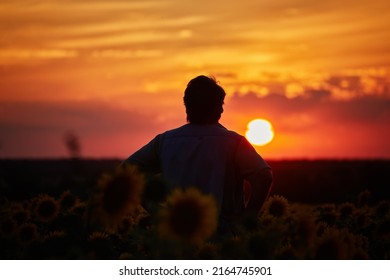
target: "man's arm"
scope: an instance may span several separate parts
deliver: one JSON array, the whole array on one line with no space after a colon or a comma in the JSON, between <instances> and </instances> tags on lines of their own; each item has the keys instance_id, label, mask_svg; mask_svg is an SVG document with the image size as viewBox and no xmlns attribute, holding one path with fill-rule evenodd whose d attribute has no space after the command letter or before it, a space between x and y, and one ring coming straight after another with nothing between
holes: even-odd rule
<instances>
[{"instance_id":1,"label":"man's arm","mask_svg":"<svg viewBox=\"0 0 390 280\"><path fill-rule=\"evenodd\" d=\"M126 160L122 162L121 166L128 165L135 165L141 173L145 173L151 175L146 177L146 182L142 197L142 205L151 216L157 211L156 196L151 201L150 197L150 193L156 193L155 191L150 191L151 188L155 188L157 184L150 184L150 180L154 180L155 179L154 175L156 175L162 172L161 167L159 156L161 143L162 135L158 135L152 140L147 144L127 158ZM143 219L142 223L146 225L150 223L150 216ZM162 195L160 196L164 196L164 193L165 190L161 191L162 190L156 192Z\"/></svg>"},{"instance_id":2,"label":"man's arm","mask_svg":"<svg viewBox=\"0 0 390 280\"><path fill-rule=\"evenodd\" d=\"M256 214L259 212L265 201L268 197L271 189L273 178L272 172L270 168L264 168L252 174L245 179L249 181L251 187L250 194L245 210L246 213L252 213Z\"/></svg>"},{"instance_id":3,"label":"man's arm","mask_svg":"<svg viewBox=\"0 0 390 280\"><path fill-rule=\"evenodd\" d=\"M160 173L161 169L159 157L160 142L163 135L158 135L152 140L147 144L127 158L122 164L123 165L127 164L136 165L141 172L148 173Z\"/></svg>"},{"instance_id":4,"label":"man's arm","mask_svg":"<svg viewBox=\"0 0 390 280\"><path fill-rule=\"evenodd\" d=\"M250 194L246 204L245 211L248 215L250 213L257 214L263 205L269 194L272 186L273 176L271 168L265 161L256 151L250 143L243 137L239 144L236 153L236 157L240 174L250 183Z\"/></svg>"}]
</instances>

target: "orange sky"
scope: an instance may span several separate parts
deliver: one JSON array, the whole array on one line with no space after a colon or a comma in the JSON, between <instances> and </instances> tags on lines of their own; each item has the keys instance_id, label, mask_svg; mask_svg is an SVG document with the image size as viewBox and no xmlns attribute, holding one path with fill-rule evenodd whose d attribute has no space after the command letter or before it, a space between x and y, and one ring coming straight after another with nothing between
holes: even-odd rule
<instances>
[{"instance_id":1,"label":"orange sky","mask_svg":"<svg viewBox=\"0 0 390 280\"><path fill-rule=\"evenodd\" d=\"M190 79L201 74L214 75L228 93L221 124L244 135L247 122L254 118L266 118L273 123L275 131L274 142L256 149L266 158L390 158L390 128L390 1L337 0L323 1L301 0L262 1L254 0L228 1L217 0L177 1L172 0L138 1L68 0L34 1L11 0L0 2L0 158L19 157L54 157L67 155L62 136L70 130L80 138L84 157L126 157L158 133L185 123L185 113L182 100L184 88Z\"/></svg>"}]
</instances>

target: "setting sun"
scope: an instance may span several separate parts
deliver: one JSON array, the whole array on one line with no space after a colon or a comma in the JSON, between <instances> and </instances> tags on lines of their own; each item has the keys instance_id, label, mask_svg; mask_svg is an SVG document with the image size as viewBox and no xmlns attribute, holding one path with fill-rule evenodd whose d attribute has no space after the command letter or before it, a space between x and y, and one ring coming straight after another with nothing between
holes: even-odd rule
<instances>
[{"instance_id":1,"label":"setting sun","mask_svg":"<svg viewBox=\"0 0 390 280\"><path fill-rule=\"evenodd\" d=\"M271 142L274 136L274 134L272 126L270 122L266 120L262 119L255 119L248 123L247 128L245 135L247 139L251 144L260 146L265 145Z\"/></svg>"}]
</instances>

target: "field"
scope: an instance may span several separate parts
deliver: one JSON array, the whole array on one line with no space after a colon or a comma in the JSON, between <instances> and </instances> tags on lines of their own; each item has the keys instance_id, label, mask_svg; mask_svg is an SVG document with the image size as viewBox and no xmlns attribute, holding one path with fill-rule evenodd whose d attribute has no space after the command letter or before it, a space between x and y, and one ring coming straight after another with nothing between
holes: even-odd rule
<instances>
[{"instance_id":1,"label":"field","mask_svg":"<svg viewBox=\"0 0 390 280\"><path fill-rule=\"evenodd\" d=\"M270 161L275 177L271 195L258 217L245 217L234 225L234 235L216 235L216 213L208 198L194 191L166 195L163 191L164 182L159 178L148 178L144 181L134 170L118 171L119 160L64 159L60 160L0 160L0 233L1 259L388 259L390 255L390 161L361 160L357 161L326 160L320 161ZM138 206L141 200L149 201L145 208ZM184 200L192 205L191 210L182 205ZM188 216L195 217L188 225ZM186 218L176 213L187 213Z\"/></svg>"}]
</instances>

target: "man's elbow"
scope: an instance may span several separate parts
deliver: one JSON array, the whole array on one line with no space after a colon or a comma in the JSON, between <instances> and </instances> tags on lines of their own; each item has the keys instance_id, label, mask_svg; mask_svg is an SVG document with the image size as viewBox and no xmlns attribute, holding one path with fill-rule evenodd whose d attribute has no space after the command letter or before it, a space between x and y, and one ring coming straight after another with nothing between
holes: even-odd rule
<instances>
[{"instance_id":1,"label":"man's elbow","mask_svg":"<svg viewBox=\"0 0 390 280\"><path fill-rule=\"evenodd\" d=\"M273 179L273 174L271 168L265 168L255 172L250 176L246 179L249 181L251 187L249 193L250 193L246 209L248 211L255 211L257 214L268 197L271 191Z\"/></svg>"}]
</instances>

